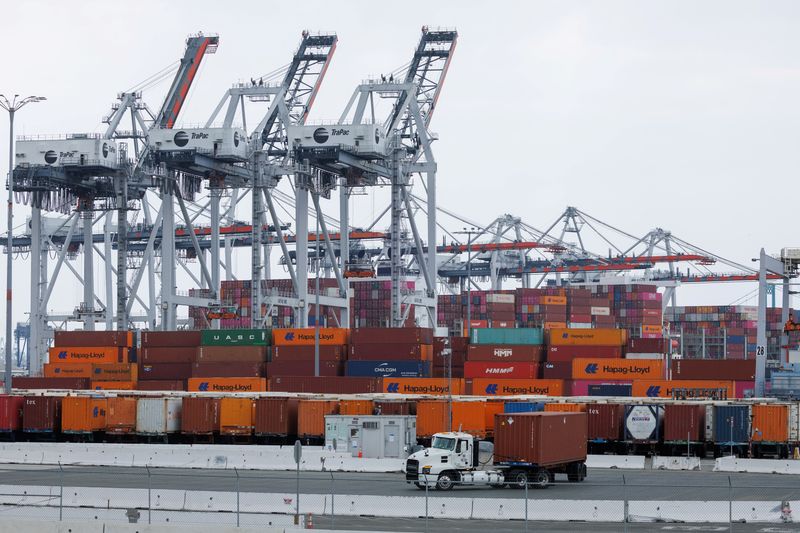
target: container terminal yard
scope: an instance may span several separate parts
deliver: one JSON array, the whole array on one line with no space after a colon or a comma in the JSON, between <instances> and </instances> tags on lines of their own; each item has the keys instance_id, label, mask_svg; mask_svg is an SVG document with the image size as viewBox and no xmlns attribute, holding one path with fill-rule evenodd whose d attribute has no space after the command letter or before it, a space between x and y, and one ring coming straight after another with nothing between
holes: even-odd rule
<instances>
[{"instance_id":1,"label":"container terminal yard","mask_svg":"<svg viewBox=\"0 0 800 533\"><path fill-rule=\"evenodd\" d=\"M642 468L620 484L663 485L643 500L678 501L681 485L692 499L730 503L729 523L737 512L724 487L769 485L774 494L747 492L740 500L779 500L763 519L754 506L748 523L785 520L800 497L789 478L768 473L800 459L800 314L790 306L800 263L800 247L753 251L750 264L725 258L659 227L639 237L572 205L540 230L521 217L505 213L486 224L439 205L436 175L449 161L437 159L433 117L438 106L447 106L447 74L459 68L457 29L422 26L403 67L361 80L338 115L318 121L313 104L326 86L340 36L332 32L298 31L300 40L285 66L232 84L202 125L184 125L181 111L226 36L200 32L186 38L179 62L117 96L98 133L13 132L14 112L44 97L0 99L13 121L9 197L31 212L23 230L3 238L9 271L30 270L30 319L12 329L9 287L5 380L0 402L0 454L25 460L3 459L3 491L18 486L49 486L60 471L59 519L63 518L64 486L146 489L149 514L153 514L151 466L164 468L160 490L231 490L228 481L214 481L211 463L187 474L178 464L147 464L147 484L127 481L137 462L69 462L70 454L187 454L216 453L219 457L297 451L290 466L248 467L243 489L236 469L236 526L240 526L240 491L279 493L291 509L264 513L300 517L301 451L321 453L321 471L306 474L312 495L328 494L325 461L340 461L342 494L386 498L425 498L425 517L400 526L373 513L371 523L345 517L335 525L332 507L308 512L330 515L330 529L434 530L438 527L513 530L490 499L486 516L475 516L475 498L519 498L515 491L480 491L479 485L524 489L524 518L527 531L529 489L551 487L558 501L625 500L622 518L587 520L593 530L608 522L633 523L628 495L604 497L602 483L619 483L613 468ZM758 305L677 305L682 289L702 284L753 285ZM452 517L429 529L428 493L452 491L456 498L471 497L473 525ZM354 197L390 197L368 227L349 222ZM164 100L146 102L142 91L159 82L170 82ZM59 301L55 295L65 283L81 287L79 302ZM297 468L297 501L291 504L294 478L281 471ZM246 280L236 273L237 258L250 264ZM555 531L561 518L537 515ZM254 524L268 515L252 510ZM60 449L56 462L43 458ZM35 464L44 470L14 470Z\"/></svg>"}]
</instances>

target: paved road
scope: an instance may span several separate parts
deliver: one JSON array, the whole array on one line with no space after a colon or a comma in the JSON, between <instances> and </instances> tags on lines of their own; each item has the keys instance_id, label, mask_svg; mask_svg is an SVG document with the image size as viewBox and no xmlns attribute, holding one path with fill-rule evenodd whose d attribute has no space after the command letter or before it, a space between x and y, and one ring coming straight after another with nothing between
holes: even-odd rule
<instances>
[{"instance_id":1,"label":"paved road","mask_svg":"<svg viewBox=\"0 0 800 533\"><path fill-rule=\"evenodd\" d=\"M731 474L706 472L625 471L590 468L586 482L573 484L558 476L556 484L545 490L531 490L528 495L531 499L674 500L692 500L696 501L727 500L732 494L733 500L800 500L800 479L796 476L764 474ZM301 493L329 494L332 488L338 494L401 496L420 496L423 492L406 483L402 474L334 473L332 482L331 473L301 472ZM231 471L190 469L160 469L150 469L152 489L174 489L235 491L235 474ZM147 472L140 468L96 467L64 467L63 477L64 485L123 488L144 488L148 486ZM295 472L240 471L240 489L244 492L294 492L296 488ZM31 485L57 485L61 476L57 467L0 466L0 484ZM471 498L514 498L519 493L511 489L498 490L482 487L458 487L447 493L431 491L431 497L440 496Z\"/></svg>"}]
</instances>

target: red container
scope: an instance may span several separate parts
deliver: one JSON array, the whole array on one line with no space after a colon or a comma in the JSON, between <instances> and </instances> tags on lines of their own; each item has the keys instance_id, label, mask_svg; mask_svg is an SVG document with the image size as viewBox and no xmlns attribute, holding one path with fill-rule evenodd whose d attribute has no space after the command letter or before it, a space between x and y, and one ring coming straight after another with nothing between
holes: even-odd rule
<instances>
[{"instance_id":1,"label":"red container","mask_svg":"<svg viewBox=\"0 0 800 533\"><path fill-rule=\"evenodd\" d=\"M201 397L184 397L182 401L181 430L183 434L196 435L212 435L219 427L219 412L220 400L217 398Z\"/></svg>"},{"instance_id":2,"label":"red container","mask_svg":"<svg viewBox=\"0 0 800 533\"><path fill-rule=\"evenodd\" d=\"M734 398L747 398L754 397L755 385L755 381L735 381L734 384Z\"/></svg>"},{"instance_id":3,"label":"red container","mask_svg":"<svg viewBox=\"0 0 800 533\"><path fill-rule=\"evenodd\" d=\"M416 402L396 401L374 401L374 410L375 414L387 416L416 415Z\"/></svg>"},{"instance_id":4,"label":"red container","mask_svg":"<svg viewBox=\"0 0 800 533\"><path fill-rule=\"evenodd\" d=\"M572 371L572 363L565 361L549 361L541 364L542 372L542 377L545 379L564 379L568 380L571 379Z\"/></svg>"},{"instance_id":5,"label":"red container","mask_svg":"<svg viewBox=\"0 0 800 533\"><path fill-rule=\"evenodd\" d=\"M586 412L587 416L588 434L588 440L600 442L611 441L619 441L623 439L624 417L625 410L624 405L618 404L588 404Z\"/></svg>"},{"instance_id":6,"label":"red container","mask_svg":"<svg viewBox=\"0 0 800 533\"><path fill-rule=\"evenodd\" d=\"M383 378L339 377L335 378L325 377L303 376L270 376L268 390L272 392L297 392L331 394L344 394L377 393L383 392Z\"/></svg>"},{"instance_id":7,"label":"red container","mask_svg":"<svg viewBox=\"0 0 800 533\"><path fill-rule=\"evenodd\" d=\"M139 369L139 380L168 380L173 381L180 380L184 380L192 377L192 363L165 363L161 364L140 364Z\"/></svg>"},{"instance_id":8,"label":"red container","mask_svg":"<svg viewBox=\"0 0 800 533\"><path fill-rule=\"evenodd\" d=\"M203 363L220 362L263 362L267 361L267 354L268 350L266 346L201 346L197 353L197 362Z\"/></svg>"},{"instance_id":9,"label":"red container","mask_svg":"<svg viewBox=\"0 0 800 533\"><path fill-rule=\"evenodd\" d=\"M503 413L495 415L495 436L494 463L513 462L531 463L545 467L586 460L587 448L587 414L582 412L540 412L536 413Z\"/></svg>"},{"instance_id":10,"label":"red container","mask_svg":"<svg viewBox=\"0 0 800 533\"><path fill-rule=\"evenodd\" d=\"M273 346L272 350L271 362L296 361L314 361L315 355L314 346ZM319 355L321 361L343 361L346 357L346 347L335 345L319 345Z\"/></svg>"},{"instance_id":11,"label":"red container","mask_svg":"<svg viewBox=\"0 0 800 533\"><path fill-rule=\"evenodd\" d=\"M133 337L132 332L128 331L60 331L58 330L54 332L54 346L59 347L63 346L70 347L76 346L83 347L129 347L133 346Z\"/></svg>"},{"instance_id":12,"label":"red container","mask_svg":"<svg viewBox=\"0 0 800 533\"><path fill-rule=\"evenodd\" d=\"M677 359L672 361L672 380L710 380L751 381L755 380L755 359L746 360L728 359L721 360L703 359Z\"/></svg>"},{"instance_id":13,"label":"red container","mask_svg":"<svg viewBox=\"0 0 800 533\"><path fill-rule=\"evenodd\" d=\"M197 359L198 347L145 347L140 352L139 362L151 364L172 363L194 363Z\"/></svg>"},{"instance_id":14,"label":"red container","mask_svg":"<svg viewBox=\"0 0 800 533\"><path fill-rule=\"evenodd\" d=\"M198 330L184 330L180 331L143 331L141 334L141 344L143 348L158 347L198 347L201 343L201 332Z\"/></svg>"},{"instance_id":15,"label":"red container","mask_svg":"<svg viewBox=\"0 0 800 533\"><path fill-rule=\"evenodd\" d=\"M281 362L266 363L266 376L280 376L284 375L299 376L315 376L315 365L314 361L291 361L285 360ZM319 376L326 376L330 377L337 376L342 376L344 373L344 367L342 362L336 361L320 361L319 368Z\"/></svg>"},{"instance_id":16,"label":"red container","mask_svg":"<svg viewBox=\"0 0 800 533\"><path fill-rule=\"evenodd\" d=\"M299 400L295 398L260 398L256 400L255 413L255 436L297 436L297 421L298 417L297 413Z\"/></svg>"},{"instance_id":17,"label":"red container","mask_svg":"<svg viewBox=\"0 0 800 533\"><path fill-rule=\"evenodd\" d=\"M433 356L433 349L432 345L420 344L401 344L363 343L356 345L350 345L349 350L349 360L356 360L385 361L391 360L394 361L417 360L431 360Z\"/></svg>"},{"instance_id":18,"label":"red container","mask_svg":"<svg viewBox=\"0 0 800 533\"><path fill-rule=\"evenodd\" d=\"M514 362L530 362L543 361L545 353L543 346L539 345L472 345L468 347L467 358L470 361Z\"/></svg>"},{"instance_id":19,"label":"red container","mask_svg":"<svg viewBox=\"0 0 800 533\"><path fill-rule=\"evenodd\" d=\"M471 378L492 378L515 379L537 379L539 376L539 363L501 363L478 361L467 361L464 366L464 377L468 379Z\"/></svg>"},{"instance_id":20,"label":"red container","mask_svg":"<svg viewBox=\"0 0 800 533\"><path fill-rule=\"evenodd\" d=\"M186 391L186 384L185 380L153 380L145 381L139 380L136 386L136 390L147 391Z\"/></svg>"},{"instance_id":21,"label":"red container","mask_svg":"<svg viewBox=\"0 0 800 533\"><path fill-rule=\"evenodd\" d=\"M706 407L703 405L679 404L668 404L664 406L664 442L681 442L686 443L687 439L691 442L705 442L705 429Z\"/></svg>"},{"instance_id":22,"label":"red container","mask_svg":"<svg viewBox=\"0 0 800 533\"><path fill-rule=\"evenodd\" d=\"M19 430L22 426L22 415L24 400L23 396L0 395L0 433L6 433Z\"/></svg>"},{"instance_id":23,"label":"red container","mask_svg":"<svg viewBox=\"0 0 800 533\"><path fill-rule=\"evenodd\" d=\"M627 343L626 352L635 353L666 353L666 341L662 338L630 338Z\"/></svg>"},{"instance_id":24,"label":"red container","mask_svg":"<svg viewBox=\"0 0 800 533\"><path fill-rule=\"evenodd\" d=\"M433 330L429 328L407 327L402 328L363 328L353 329L350 334L350 340L351 344L432 344L433 342Z\"/></svg>"},{"instance_id":25,"label":"red container","mask_svg":"<svg viewBox=\"0 0 800 533\"><path fill-rule=\"evenodd\" d=\"M22 408L22 426L23 432L34 433L56 433L60 431L60 419L61 397L35 396L25 396Z\"/></svg>"},{"instance_id":26,"label":"red container","mask_svg":"<svg viewBox=\"0 0 800 533\"><path fill-rule=\"evenodd\" d=\"M550 346L547 355L547 361L571 361L576 358L592 357L595 358L622 358L622 351L621 347L613 346L578 346L560 345L558 346Z\"/></svg>"},{"instance_id":27,"label":"red container","mask_svg":"<svg viewBox=\"0 0 800 533\"><path fill-rule=\"evenodd\" d=\"M195 363L191 365L191 377L262 377L263 363L257 362L243 362L232 361L223 363L219 362L209 363Z\"/></svg>"},{"instance_id":28,"label":"red container","mask_svg":"<svg viewBox=\"0 0 800 533\"><path fill-rule=\"evenodd\" d=\"M32 377L12 377L12 384L14 389L30 390L39 389L66 390L86 390L90 388L90 378L54 378Z\"/></svg>"}]
</instances>

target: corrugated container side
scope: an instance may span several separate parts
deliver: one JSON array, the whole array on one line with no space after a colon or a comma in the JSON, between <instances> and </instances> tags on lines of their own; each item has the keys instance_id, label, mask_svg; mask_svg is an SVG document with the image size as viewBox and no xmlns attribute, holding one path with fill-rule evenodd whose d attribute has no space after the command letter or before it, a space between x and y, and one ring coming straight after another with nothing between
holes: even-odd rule
<instances>
[{"instance_id":1,"label":"corrugated container side","mask_svg":"<svg viewBox=\"0 0 800 533\"><path fill-rule=\"evenodd\" d=\"M134 363L98 364L96 363L92 365L92 379L96 381L120 381L135 382L138 378L138 365Z\"/></svg>"},{"instance_id":2,"label":"corrugated container side","mask_svg":"<svg viewBox=\"0 0 800 533\"><path fill-rule=\"evenodd\" d=\"M647 360L635 360L615 359L575 358L573 362L572 378L588 380L599 379L605 380L610 379L648 379L655 380L663 378L663 365L661 361Z\"/></svg>"},{"instance_id":3,"label":"corrugated container side","mask_svg":"<svg viewBox=\"0 0 800 533\"><path fill-rule=\"evenodd\" d=\"M485 403L476 401L452 401L452 430L459 430L480 437L485 437L487 433L485 414ZM448 413L447 402L443 400L419 400L417 404L417 436L422 437L431 437L434 433L448 431Z\"/></svg>"},{"instance_id":4,"label":"corrugated container side","mask_svg":"<svg viewBox=\"0 0 800 533\"><path fill-rule=\"evenodd\" d=\"M156 347L195 347L200 346L201 338L201 332L197 330L185 330L183 331L145 331L141 332L141 344L143 348Z\"/></svg>"},{"instance_id":5,"label":"corrugated container side","mask_svg":"<svg viewBox=\"0 0 800 533\"><path fill-rule=\"evenodd\" d=\"M193 346L183 347L180 346L176 347L145 347L140 352L139 363L152 364L186 364L196 362L199 347Z\"/></svg>"},{"instance_id":6,"label":"corrugated container side","mask_svg":"<svg viewBox=\"0 0 800 533\"><path fill-rule=\"evenodd\" d=\"M61 346L109 347L107 346L128 347L133 347L133 334L129 331L64 331L56 330L54 333L54 346Z\"/></svg>"},{"instance_id":7,"label":"corrugated container side","mask_svg":"<svg viewBox=\"0 0 800 533\"><path fill-rule=\"evenodd\" d=\"M299 401L297 398L259 398L256 400L255 417L255 434L258 436L297 436L298 407Z\"/></svg>"},{"instance_id":8,"label":"corrugated container side","mask_svg":"<svg viewBox=\"0 0 800 533\"><path fill-rule=\"evenodd\" d=\"M133 397L112 397L107 399L106 423L105 432L111 434L127 434L135 432L136 424L137 399Z\"/></svg>"},{"instance_id":9,"label":"corrugated container side","mask_svg":"<svg viewBox=\"0 0 800 533\"><path fill-rule=\"evenodd\" d=\"M228 362L232 361L241 362L267 362L267 346L201 346L197 353L197 362L201 363L222 362Z\"/></svg>"},{"instance_id":10,"label":"corrugated container side","mask_svg":"<svg viewBox=\"0 0 800 533\"><path fill-rule=\"evenodd\" d=\"M343 377L337 378L306 376L269 376L269 392L296 392L330 394L351 394L383 392L383 378L375 378Z\"/></svg>"},{"instance_id":11,"label":"corrugated container side","mask_svg":"<svg viewBox=\"0 0 800 533\"><path fill-rule=\"evenodd\" d=\"M0 433L6 433L19 430L22 426L22 413L24 401L24 397L20 396L0 395Z\"/></svg>"},{"instance_id":12,"label":"corrugated container side","mask_svg":"<svg viewBox=\"0 0 800 533\"><path fill-rule=\"evenodd\" d=\"M325 427L324 419L325 415L336 414L338 407L338 402L333 400L301 400L298 407L298 437L324 437Z\"/></svg>"},{"instance_id":13,"label":"corrugated container side","mask_svg":"<svg viewBox=\"0 0 800 533\"><path fill-rule=\"evenodd\" d=\"M449 393L450 383L452 383L452 394L457 395L462 394L464 390L464 379L454 379L450 380L439 378L383 378L383 392L405 394L416 394L445 395Z\"/></svg>"},{"instance_id":14,"label":"corrugated container side","mask_svg":"<svg viewBox=\"0 0 800 533\"><path fill-rule=\"evenodd\" d=\"M687 405L679 404L669 405L664 406L664 442L685 442L688 440L692 442L701 442L705 440L706 407L703 405Z\"/></svg>"},{"instance_id":15,"label":"corrugated container side","mask_svg":"<svg viewBox=\"0 0 800 533\"><path fill-rule=\"evenodd\" d=\"M504 344L515 345L540 345L544 343L544 336L542 328L475 328L471 330L471 344L496 344L500 345Z\"/></svg>"},{"instance_id":16,"label":"corrugated container side","mask_svg":"<svg viewBox=\"0 0 800 533\"><path fill-rule=\"evenodd\" d=\"M175 433L181 430L182 406L182 398L137 398L137 406L136 433L144 435L165 435L169 433Z\"/></svg>"},{"instance_id":17,"label":"corrugated container side","mask_svg":"<svg viewBox=\"0 0 800 533\"><path fill-rule=\"evenodd\" d=\"M518 413L518 414L498 414L495 423L495 438L494 459L495 463L518 462L536 464L544 467L578 461L585 461L587 452L587 415L583 413Z\"/></svg>"},{"instance_id":18,"label":"corrugated container side","mask_svg":"<svg viewBox=\"0 0 800 533\"><path fill-rule=\"evenodd\" d=\"M268 329L232 329L228 330L201 330L201 345L206 346L267 346L271 344L272 332Z\"/></svg>"},{"instance_id":19,"label":"corrugated container side","mask_svg":"<svg viewBox=\"0 0 800 533\"><path fill-rule=\"evenodd\" d=\"M43 366L43 377L50 378L68 377L75 378L92 378L92 363L45 363Z\"/></svg>"},{"instance_id":20,"label":"corrugated container side","mask_svg":"<svg viewBox=\"0 0 800 533\"><path fill-rule=\"evenodd\" d=\"M470 361L511 362L535 362L544 360L545 352L543 345L499 345L483 344L481 345L471 345L468 347L467 358Z\"/></svg>"},{"instance_id":21,"label":"corrugated container side","mask_svg":"<svg viewBox=\"0 0 800 533\"><path fill-rule=\"evenodd\" d=\"M719 380L742 381L755 381L755 359L746 360L728 359L715 360L705 359L677 359L672 361L672 379L679 380Z\"/></svg>"},{"instance_id":22,"label":"corrugated container side","mask_svg":"<svg viewBox=\"0 0 800 533\"><path fill-rule=\"evenodd\" d=\"M184 397L183 399L181 426L181 432L185 434L194 435L211 435L219 428L220 402L220 398L196 397Z\"/></svg>"},{"instance_id":23,"label":"corrugated container side","mask_svg":"<svg viewBox=\"0 0 800 533\"><path fill-rule=\"evenodd\" d=\"M201 363L194 363L191 367L191 377L261 377L263 370L263 363L257 362L244 362L231 361L227 362Z\"/></svg>"},{"instance_id":24,"label":"corrugated container side","mask_svg":"<svg viewBox=\"0 0 800 533\"><path fill-rule=\"evenodd\" d=\"M185 380L140 380L137 384L137 390L146 391L186 391L186 384Z\"/></svg>"},{"instance_id":25,"label":"corrugated container side","mask_svg":"<svg viewBox=\"0 0 800 533\"><path fill-rule=\"evenodd\" d=\"M76 363L125 363L129 362L128 357L129 348L111 347L83 347L79 346L67 347L50 347L48 351L49 357L49 362Z\"/></svg>"},{"instance_id":26,"label":"corrugated container side","mask_svg":"<svg viewBox=\"0 0 800 533\"><path fill-rule=\"evenodd\" d=\"M195 392L265 392L267 389L265 378L243 377L226 377L224 378L190 378L187 382L187 390Z\"/></svg>"},{"instance_id":27,"label":"corrugated container side","mask_svg":"<svg viewBox=\"0 0 800 533\"><path fill-rule=\"evenodd\" d=\"M27 390L43 389L64 390L85 390L90 388L90 379L86 378L51 378L29 377L12 377L12 384L14 389Z\"/></svg>"},{"instance_id":28,"label":"corrugated container side","mask_svg":"<svg viewBox=\"0 0 800 533\"><path fill-rule=\"evenodd\" d=\"M606 328L600 328L586 329L554 328L549 330L549 344L561 346L566 345L595 346L622 346L626 344L627 339L626 330Z\"/></svg>"},{"instance_id":29,"label":"corrugated container side","mask_svg":"<svg viewBox=\"0 0 800 533\"><path fill-rule=\"evenodd\" d=\"M493 401L487 400L484 405L485 426L487 435L491 435L494 433L495 415L503 413L505 404L501 401Z\"/></svg>"},{"instance_id":30,"label":"corrugated container side","mask_svg":"<svg viewBox=\"0 0 800 533\"><path fill-rule=\"evenodd\" d=\"M715 443L719 445L742 444L746 443L750 441L750 407L746 405L717 405L713 407L713 439Z\"/></svg>"},{"instance_id":31,"label":"corrugated container side","mask_svg":"<svg viewBox=\"0 0 800 533\"><path fill-rule=\"evenodd\" d=\"M136 390L136 382L111 381L95 381L93 380L90 385L92 390Z\"/></svg>"},{"instance_id":32,"label":"corrugated container side","mask_svg":"<svg viewBox=\"0 0 800 533\"><path fill-rule=\"evenodd\" d=\"M374 401L375 413L377 414L389 416L408 415L416 415L416 402L396 401Z\"/></svg>"},{"instance_id":33,"label":"corrugated container side","mask_svg":"<svg viewBox=\"0 0 800 533\"><path fill-rule=\"evenodd\" d=\"M285 329L273 329L273 345L280 346L309 345L314 345L316 337L316 328L289 328ZM344 345L348 343L348 330L341 328L319 328L319 345Z\"/></svg>"},{"instance_id":34,"label":"corrugated container side","mask_svg":"<svg viewBox=\"0 0 800 533\"><path fill-rule=\"evenodd\" d=\"M314 361L315 357L315 347L313 346L276 346L272 347L272 353L271 362L280 362L285 360L294 361ZM341 361L346 359L346 353L345 346L337 345L327 346L323 345L319 347L319 353L320 361Z\"/></svg>"},{"instance_id":35,"label":"corrugated container side","mask_svg":"<svg viewBox=\"0 0 800 533\"><path fill-rule=\"evenodd\" d=\"M623 432L625 409L623 405L617 404L590 404L587 409L588 431L588 439L591 441L600 442L617 441L622 440Z\"/></svg>"},{"instance_id":36,"label":"corrugated container side","mask_svg":"<svg viewBox=\"0 0 800 533\"><path fill-rule=\"evenodd\" d=\"M338 414L343 415L351 415L355 416L362 415L374 415L374 405L372 400L339 400Z\"/></svg>"},{"instance_id":37,"label":"corrugated container side","mask_svg":"<svg viewBox=\"0 0 800 533\"><path fill-rule=\"evenodd\" d=\"M56 433L60 431L61 419L60 415L61 405L61 397L33 396L25 396L23 404L23 431L31 433Z\"/></svg>"},{"instance_id":38,"label":"corrugated container side","mask_svg":"<svg viewBox=\"0 0 800 533\"><path fill-rule=\"evenodd\" d=\"M244 436L253 434L253 426L255 405L253 399L247 398L224 397L220 399L219 408L219 431L221 435L235 435Z\"/></svg>"},{"instance_id":39,"label":"corrugated container side","mask_svg":"<svg viewBox=\"0 0 800 533\"><path fill-rule=\"evenodd\" d=\"M522 401L518 402L505 402L504 407L504 413L517 413L540 412L544 410L545 402L529 402Z\"/></svg>"},{"instance_id":40,"label":"corrugated container side","mask_svg":"<svg viewBox=\"0 0 800 533\"><path fill-rule=\"evenodd\" d=\"M544 407L544 412L586 412L587 408L587 405L583 403L546 403Z\"/></svg>"},{"instance_id":41,"label":"corrugated container side","mask_svg":"<svg viewBox=\"0 0 800 533\"><path fill-rule=\"evenodd\" d=\"M433 344L433 329L428 328L408 327L401 328L359 328L355 329L350 332L350 343L355 345L360 344L383 343L382 344Z\"/></svg>"},{"instance_id":42,"label":"corrugated container side","mask_svg":"<svg viewBox=\"0 0 800 533\"><path fill-rule=\"evenodd\" d=\"M61 431L64 433L91 433L95 431L99 431L105 429L105 422L107 406L107 400L104 398L80 397L65 397L62 401L62 418Z\"/></svg>"},{"instance_id":43,"label":"corrugated container side","mask_svg":"<svg viewBox=\"0 0 800 533\"><path fill-rule=\"evenodd\" d=\"M527 379L503 379L481 378L474 378L466 381L467 385L465 390L468 394L480 396L533 395L560 396L565 395L565 382L561 380Z\"/></svg>"},{"instance_id":44,"label":"corrugated container side","mask_svg":"<svg viewBox=\"0 0 800 533\"><path fill-rule=\"evenodd\" d=\"M789 406L785 404L776 404L770 405L760 404L752 405L752 424L751 433L753 442L767 442L784 443L789 440Z\"/></svg>"}]
</instances>

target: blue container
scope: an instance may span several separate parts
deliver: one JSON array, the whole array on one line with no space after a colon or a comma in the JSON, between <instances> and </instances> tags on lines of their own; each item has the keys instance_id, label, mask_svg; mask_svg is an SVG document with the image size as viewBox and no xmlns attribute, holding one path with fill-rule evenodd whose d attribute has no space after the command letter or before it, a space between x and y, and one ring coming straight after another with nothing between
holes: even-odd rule
<instances>
[{"instance_id":1,"label":"blue container","mask_svg":"<svg viewBox=\"0 0 800 533\"><path fill-rule=\"evenodd\" d=\"M347 361L345 375L351 377L430 377L430 362L412 361Z\"/></svg>"},{"instance_id":2,"label":"blue container","mask_svg":"<svg viewBox=\"0 0 800 533\"><path fill-rule=\"evenodd\" d=\"M714 442L718 445L745 444L749 442L750 438L750 417L749 406L736 406L714 406L713 425Z\"/></svg>"},{"instance_id":3,"label":"blue container","mask_svg":"<svg viewBox=\"0 0 800 533\"><path fill-rule=\"evenodd\" d=\"M745 336L743 335L732 335L727 337L727 343L730 344L745 344Z\"/></svg>"},{"instance_id":4,"label":"blue container","mask_svg":"<svg viewBox=\"0 0 800 533\"><path fill-rule=\"evenodd\" d=\"M544 410L544 402L506 402L504 405L504 413L518 413L539 412Z\"/></svg>"},{"instance_id":5,"label":"blue container","mask_svg":"<svg viewBox=\"0 0 800 533\"><path fill-rule=\"evenodd\" d=\"M475 344L523 345L542 345L544 341L543 329L539 328L474 328L471 331L470 343Z\"/></svg>"},{"instance_id":6,"label":"blue container","mask_svg":"<svg viewBox=\"0 0 800 533\"><path fill-rule=\"evenodd\" d=\"M628 397L632 396L632 384L597 384L588 386L588 396L613 396Z\"/></svg>"}]
</instances>

